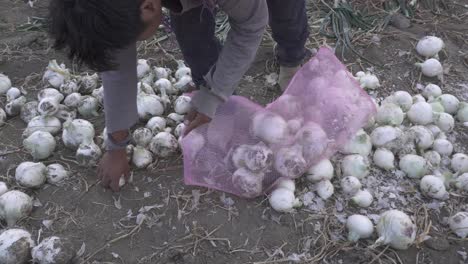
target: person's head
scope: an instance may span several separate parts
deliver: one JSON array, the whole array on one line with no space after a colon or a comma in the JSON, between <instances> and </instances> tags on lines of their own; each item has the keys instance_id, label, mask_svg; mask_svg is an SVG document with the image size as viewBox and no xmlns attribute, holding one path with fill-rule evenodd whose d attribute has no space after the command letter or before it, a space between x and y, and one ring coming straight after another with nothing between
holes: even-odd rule
<instances>
[{"instance_id":1,"label":"person's head","mask_svg":"<svg viewBox=\"0 0 468 264\"><path fill-rule=\"evenodd\" d=\"M94 70L101 71L113 69L116 63L112 59L115 51L125 48L138 40L143 40L153 35L156 31L161 21L162 11L161 0L50 0L50 33L54 40L54 48L67 50L69 57L79 63L83 63Z\"/></svg>"}]
</instances>

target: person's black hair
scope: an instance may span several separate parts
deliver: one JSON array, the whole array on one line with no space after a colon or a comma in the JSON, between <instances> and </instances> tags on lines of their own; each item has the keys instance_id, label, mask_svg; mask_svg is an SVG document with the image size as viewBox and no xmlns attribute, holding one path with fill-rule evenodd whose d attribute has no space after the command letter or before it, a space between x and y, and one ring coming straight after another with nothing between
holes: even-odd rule
<instances>
[{"instance_id":1,"label":"person's black hair","mask_svg":"<svg viewBox=\"0 0 468 264\"><path fill-rule=\"evenodd\" d=\"M140 6L143 0L51 0L49 8L49 32L54 40L54 48L58 50L66 50L70 59L80 64L84 63L93 70L99 71L103 71L115 69L116 65L113 58L117 50L125 48L136 40L144 28L141 18Z\"/></svg>"}]
</instances>

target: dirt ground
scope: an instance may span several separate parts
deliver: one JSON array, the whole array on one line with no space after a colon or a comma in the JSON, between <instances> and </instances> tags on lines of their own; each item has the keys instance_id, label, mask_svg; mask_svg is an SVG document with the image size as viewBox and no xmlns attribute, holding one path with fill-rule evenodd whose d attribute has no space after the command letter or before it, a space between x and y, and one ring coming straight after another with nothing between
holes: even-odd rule
<instances>
[{"instance_id":1,"label":"dirt ground","mask_svg":"<svg viewBox=\"0 0 468 264\"><path fill-rule=\"evenodd\" d=\"M114 194L96 184L95 168L84 168L76 165L71 151L58 147L58 151L46 163L57 161L68 166L73 172L73 178L62 187L49 186L29 193L36 197L36 206L31 217L19 224L32 233L35 238L56 235L70 239L77 250L85 244L85 263L237 263L288 263L295 257L306 256L304 263L420 263L449 264L468 263L466 256L467 242L457 239L444 227L432 228L429 234L432 238L405 251L394 251L388 248L369 249L370 242L361 242L356 245L334 240L328 231L334 223L335 205L333 198L327 201L325 210L318 212L300 209L291 214L278 214L271 209L265 199L245 200L218 192L184 185L181 157L175 157L169 161L159 161L149 170L134 171L132 184L127 185L120 193ZM416 40L427 34L437 34L443 38L447 46L442 57L446 71L444 83L440 83L444 90L456 95L464 101L468 99L468 9L468 0L449 1L448 9L439 14L421 10L412 21L409 29L390 26L378 34L364 35L354 42L358 50L370 59L383 65L374 68L383 85L374 95L380 98L398 90L407 90L414 94L418 92L416 84L428 81L421 77L413 65L418 59L413 51ZM35 90L43 87L32 85L38 82L49 60L54 58L71 66L64 55L51 49L46 33L42 31L21 30L29 17L46 15L47 0L38 0L33 9L21 0L0 0L0 71L8 75L16 86L22 86L32 98ZM279 95L278 89L265 86L265 75L274 71L271 41L266 36L255 62L240 85L238 93L263 104L268 103ZM28 155L21 150L21 133L25 126L19 118L14 118L0 130L0 178L14 184L14 169L20 161L28 159ZM317 22L322 14L314 9L318 1L310 1L308 5L312 32L308 46L313 49L326 42L333 45L334 40L324 38L317 33ZM140 43L140 57L151 59L153 64L164 62L164 55L158 47L149 43ZM468 129L457 126L457 151L468 151ZM352 56L346 56L345 62L355 72L372 66ZM136 225L135 217L142 206L154 206L148 215L152 215L140 226ZM170 53L180 58L172 38L160 44ZM429 220L438 223L451 212L445 208L440 214L429 212ZM103 130L103 116L93 120L98 132ZM467 198L458 196L459 204L466 204ZM306 181L299 183L299 189L308 188ZM339 231L345 232L343 225Z\"/></svg>"}]
</instances>

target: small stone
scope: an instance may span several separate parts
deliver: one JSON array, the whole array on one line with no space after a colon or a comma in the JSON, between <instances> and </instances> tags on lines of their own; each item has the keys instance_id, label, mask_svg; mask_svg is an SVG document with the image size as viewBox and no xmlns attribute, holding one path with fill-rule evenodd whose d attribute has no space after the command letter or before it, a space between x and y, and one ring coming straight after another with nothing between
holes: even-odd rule
<instances>
[{"instance_id":1,"label":"small stone","mask_svg":"<svg viewBox=\"0 0 468 264\"><path fill-rule=\"evenodd\" d=\"M450 246L449 241L443 238L431 237L433 238L430 238L425 241L424 242L426 246L434 250L439 251L445 251L449 249Z\"/></svg>"},{"instance_id":2,"label":"small stone","mask_svg":"<svg viewBox=\"0 0 468 264\"><path fill-rule=\"evenodd\" d=\"M411 24L410 20L403 15L399 13L395 13L392 17L390 21L391 24L395 27L399 29L405 29L410 27L411 25Z\"/></svg>"}]
</instances>

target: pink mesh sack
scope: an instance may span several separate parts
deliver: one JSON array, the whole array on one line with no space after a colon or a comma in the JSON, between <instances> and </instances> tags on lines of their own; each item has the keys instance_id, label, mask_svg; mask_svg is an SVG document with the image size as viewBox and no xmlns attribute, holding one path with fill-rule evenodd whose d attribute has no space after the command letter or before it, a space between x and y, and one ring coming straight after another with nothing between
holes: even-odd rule
<instances>
[{"instance_id":1,"label":"pink mesh sack","mask_svg":"<svg viewBox=\"0 0 468 264\"><path fill-rule=\"evenodd\" d=\"M218 108L216 115L210 123L198 128L181 140L184 159L184 178L186 184L206 187L223 191L247 198L251 198L267 193L280 177L297 178L304 174L308 169L322 159L330 157L354 135L358 130L364 126L375 111L375 107L369 96L361 88L344 66L329 49L321 48L317 55L301 68L292 80L284 94L265 108L243 97L233 96L225 103Z\"/></svg>"}]
</instances>

